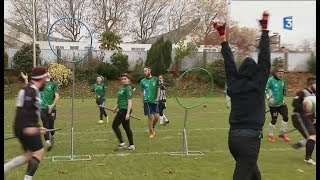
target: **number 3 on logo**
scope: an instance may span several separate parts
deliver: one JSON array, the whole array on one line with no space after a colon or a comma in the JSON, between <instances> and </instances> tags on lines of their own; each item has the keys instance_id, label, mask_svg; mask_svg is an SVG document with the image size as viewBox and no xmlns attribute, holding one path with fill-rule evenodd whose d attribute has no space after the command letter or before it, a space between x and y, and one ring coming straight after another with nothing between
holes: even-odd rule
<instances>
[{"instance_id":1,"label":"number 3 on logo","mask_svg":"<svg viewBox=\"0 0 320 180\"><path fill-rule=\"evenodd\" d=\"M283 28L285 29L292 30L293 24L293 20L292 16L287 16L289 17L284 17L283 20Z\"/></svg>"}]
</instances>

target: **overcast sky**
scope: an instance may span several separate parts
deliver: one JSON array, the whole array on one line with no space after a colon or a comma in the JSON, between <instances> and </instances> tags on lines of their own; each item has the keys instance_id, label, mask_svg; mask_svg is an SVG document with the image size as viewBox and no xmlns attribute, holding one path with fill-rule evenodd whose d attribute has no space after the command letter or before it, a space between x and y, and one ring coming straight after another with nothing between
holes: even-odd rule
<instances>
[{"instance_id":1,"label":"overcast sky","mask_svg":"<svg viewBox=\"0 0 320 180\"><path fill-rule=\"evenodd\" d=\"M232 20L238 21L240 26L243 26L257 28L258 26L257 19L261 17L261 15L264 10L268 10L270 14L270 18L269 29L271 30L271 34L274 32L280 33L281 37L281 43L287 44L291 44L295 46L302 43L304 39L315 41L316 37L316 1L314 0L279 1L273 0L261 0L251 1L235 0L231 0L230 7L231 10L230 15ZM287 16L293 16L293 30L287 30L283 29L283 17ZM8 17L8 10L10 4L8 0L4 0L4 17Z\"/></svg>"},{"instance_id":2,"label":"overcast sky","mask_svg":"<svg viewBox=\"0 0 320 180\"><path fill-rule=\"evenodd\" d=\"M257 23L257 19L262 17L260 16L264 10L268 10L270 14L270 23L269 28L271 31L271 35L274 31L280 33L281 37L281 43L292 44L294 45L299 44L305 39L315 41L316 37L316 1L304 1L300 0L292 1L272 1L268 0L254 1L249 1L231 0L230 7L231 11L230 13L231 19L238 21L240 26L255 27L253 28L259 27ZM293 30L287 30L283 29L283 17L288 16L293 16Z\"/></svg>"}]
</instances>

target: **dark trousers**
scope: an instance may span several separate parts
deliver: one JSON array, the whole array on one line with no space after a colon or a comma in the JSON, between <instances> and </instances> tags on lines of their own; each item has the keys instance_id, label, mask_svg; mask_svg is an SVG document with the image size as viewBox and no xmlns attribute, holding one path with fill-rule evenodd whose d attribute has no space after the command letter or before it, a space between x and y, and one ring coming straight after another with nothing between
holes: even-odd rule
<instances>
[{"instance_id":1,"label":"dark trousers","mask_svg":"<svg viewBox=\"0 0 320 180\"><path fill-rule=\"evenodd\" d=\"M40 117L43 124L43 128L44 127L47 129L52 129L54 128L54 124L56 117L56 110L52 110L52 111L49 115L48 110L49 109L41 109ZM54 135L54 131L50 132L48 132L44 134L45 141L46 140L50 140L53 135Z\"/></svg>"},{"instance_id":2,"label":"dark trousers","mask_svg":"<svg viewBox=\"0 0 320 180\"><path fill-rule=\"evenodd\" d=\"M165 102L159 102L159 115L162 116L163 116L163 112L165 108L166 110L166 106Z\"/></svg>"},{"instance_id":3,"label":"dark trousers","mask_svg":"<svg viewBox=\"0 0 320 180\"><path fill-rule=\"evenodd\" d=\"M127 111L127 109L120 109L117 113L115 117L113 122L112 127L120 143L123 143L123 140L121 132L119 128L119 127L121 123L125 131L130 145L133 145L133 135L130 126L130 120L131 119L127 120L125 118Z\"/></svg>"},{"instance_id":4,"label":"dark trousers","mask_svg":"<svg viewBox=\"0 0 320 180\"><path fill-rule=\"evenodd\" d=\"M257 137L235 136L230 136L229 134L228 143L230 152L234 158L236 162L235 168L233 176L233 180L261 180L261 177L260 172L257 165L257 161L259 153L261 139Z\"/></svg>"},{"instance_id":5,"label":"dark trousers","mask_svg":"<svg viewBox=\"0 0 320 180\"><path fill-rule=\"evenodd\" d=\"M103 99L101 98L97 98L96 101L97 106L98 105L100 113L100 120L103 120L103 116L107 117L107 114L105 110L104 105L105 104Z\"/></svg>"}]
</instances>

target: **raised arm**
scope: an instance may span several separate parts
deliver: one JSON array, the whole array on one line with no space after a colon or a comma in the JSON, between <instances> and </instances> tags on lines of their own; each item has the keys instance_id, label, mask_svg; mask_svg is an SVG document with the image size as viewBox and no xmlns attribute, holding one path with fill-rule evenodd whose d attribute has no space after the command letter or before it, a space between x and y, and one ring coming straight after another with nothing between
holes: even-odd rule
<instances>
[{"instance_id":1,"label":"raised arm","mask_svg":"<svg viewBox=\"0 0 320 180\"><path fill-rule=\"evenodd\" d=\"M268 78L270 73L271 62L270 61L270 45L269 30L267 30L267 27L269 15L266 11L264 13L263 11L263 16L261 20L259 20L259 22L261 26L262 32L259 44L258 63L261 66L264 73L265 78L265 82Z\"/></svg>"},{"instance_id":2,"label":"raised arm","mask_svg":"<svg viewBox=\"0 0 320 180\"><path fill-rule=\"evenodd\" d=\"M220 36L220 40L222 48L221 51L222 55L224 59L225 68L227 83L228 87L233 79L237 76L237 70L233 54L230 48L226 38L225 31L225 25L227 24L220 25L217 23L213 22L213 26L218 32Z\"/></svg>"}]
</instances>

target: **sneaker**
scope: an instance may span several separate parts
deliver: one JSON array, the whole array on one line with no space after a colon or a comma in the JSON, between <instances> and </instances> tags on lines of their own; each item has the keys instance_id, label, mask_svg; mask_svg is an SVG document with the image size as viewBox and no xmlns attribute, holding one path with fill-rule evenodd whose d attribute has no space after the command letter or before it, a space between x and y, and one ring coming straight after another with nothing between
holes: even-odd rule
<instances>
[{"instance_id":1,"label":"sneaker","mask_svg":"<svg viewBox=\"0 0 320 180\"><path fill-rule=\"evenodd\" d=\"M122 149L125 148L125 143L121 143L118 145L118 149Z\"/></svg>"},{"instance_id":2,"label":"sneaker","mask_svg":"<svg viewBox=\"0 0 320 180\"><path fill-rule=\"evenodd\" d=\"M98 123L98 124L102 124L103 122L103 120L99 120Z\"/></svg>"},{"instance_id":3,"label":"sneaker","mask_svg":"<svg viewBox=\"0 0 320 180\"><path fill-rule=\"evenodd\" d=\"M154 138L154 134L152 133L150 133L149 138Z\"/></svg>"},{"instance_id":4,"label":"sneaker","mask_svg":"<svg viewBox=\"0 0 320 180\"><path fill-rule=\"evenodd\" d=\"M270 142L274 142L275 140L273 135L269 135L269 140Z\"/></svg>"},{"instance_id":5,"label":"sneaker","mask_svg":"<svg viewBox=\"0 0 320 180\"><path fill-rule=\"evenodd\" d=\"M292 148L297 149L299 149L303 147L304 146L300 143L298 142L294 144L292 144Z\"/></svg>"},{"instance_id":6,"label":"sneaker","mask_svg":"<svg viewBox=\"0 0 320 180\"><path fill-rule=\"evenodd\" d=\"M311 158L307 160L304 160L305 163L313 165L316 165L316 161L315 163Z\"/></svg>"},{"instance_id":7,"label":"sneaker","mask_svg":"<svg viewBox=\"0 0 320 180\"><path fill-rule=\"evenodd\" d=\"M165 125L169 123L169 121L165 121L163 125L165 126Z\"/></svg>"},{"instance_id":8,"label":"sneaker","mask_svg":"<svg viewBox=\"0 0 320 180\"><path fill-rule=\"evenodd\" d=\"M126 149L131 150L135 150L135 146L133 145L131 145Z\"/></svg>"},{"instance_id":9,"label":"sneaker","mask_svg":"<svg viewBox=\"0 0 320 180\"><path fill-rule=\"evenodd\" d=\"M289 137L285 134L281 135L279 135L279 138L281 138L286 142L290 141L292 139L288 138Z\"/></svg>"}]
</instances>

